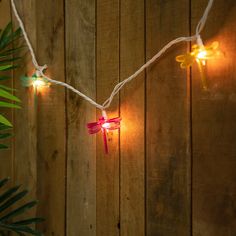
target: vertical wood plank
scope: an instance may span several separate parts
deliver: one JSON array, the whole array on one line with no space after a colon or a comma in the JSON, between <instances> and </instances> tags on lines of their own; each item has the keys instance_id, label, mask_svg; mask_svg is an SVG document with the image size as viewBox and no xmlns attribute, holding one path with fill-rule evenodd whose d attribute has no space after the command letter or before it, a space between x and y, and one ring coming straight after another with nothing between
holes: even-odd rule
<instances>
[{"instance_id":1,"label":"vertical wood plank","mask_svg":"<svg viewBox=\"0 0 236 236\"><path fill-rule=\"evenodd\" d=\"M121 104L120 111L122 119L122 127L120 137L121 156L120 171L120 199L121 234L122 236L135 235L145 235L145 188L144 167L145 160L144 135L145 131L144 126L145 122L144 109L145 92L144 85L144 73L137 78L121 90ZM121 0L120 4L120 76L122 80L129 76L143 64L145 60L145 44L144 17L145 13L143 0L134 1L130 0L123 1Z\"/></svg>"},{"instance_id":2,"label":"vertical wood plank","mask_svg":"<svg viewBox=\"0 0 236 236\"><path fill-rule=\"evenodd\" d=\"M39 228L47 235L61 236L65 235L65 158L66 160L65 150L65 92L63 88L53 86L50 88L44 88L39 94L38 99L37 124L38 128L37 132L38 136L37 143L38 158L37 163L37 195L40 202L38 210L38 215L44 216L48 223ZM37 56L40 63L46 63L49 67L48 74L58 81L64 81L64 0L58 0L48 1L46 0L36 1L37 31Z\"/></svg>"},{"instance_id":3,"label":"vertical wood plank","mask_svg":"<svg viewBox=\"0 0 236 236\"><path fill-rule=\"evenodd\" d=\"M13 144L10 139L5 143L11 148L7 150L1 150L0 153L0 158L1 162L0 169L0 179L8 177L13 177ZM0 21L0 29L4 29L6 26L11 20L10 6L9 1L5 0L1 0L3 1L0 1L0 16L1 14ZM12 120L12 110L10 109L6 109L0 108L1 109L1 113L5 115L11 122ZM5 85L11 87L12 85L12 80L7 81L1 82L2 85ZM8 75L10 76L13 74L9 71Z\"/></svg>"},{"instance_id":4,"label":"vertical wood plank","mask_svg":"<svg viewBox=\"0 0 236 236\"><path fill-rule=\"evenodd\" d=\"M96 140L95 136L89 136L86 129L86 122L96 121L96 111L93 106L73 93L69 92L67 98L67 102L68 142L67 179L67 235L74 236L81 235L92 236L96 235ZM95 65L96 58L95 55L95 6L96 0L90 0L86 1L82 0L70 0L65 2L66 6L66 69L67 83L71 84L92 98L96 98Z\"/></svg>"},{"instance_id":5,"label":"vertical wood plank","mask_svg":"<svg viewBox=\"0 0 236 236\"><path fill-rule=\"evenodd\" d=\"M179 66L175 61L175 56L187 51L187 44L178 45L171 49L157 62L147 70L147 120L146 143L147 153L146 160L147 170L146 185L147 199L146 203L147 211L147 235L152 236L156 235L160 236L173 235L185 236L190 235L190 156L189 147L190 143L189 132L189 108L188 81L185 71L181 70ZM146 0L146 49L147 59L149 59L168 42L175 38L189 34L188 26L189 18L189 0L160 1Z\"/></svg>"},{"instance_id":6,"label":"vertical wood plank","mask_svg":"<svg viewBox=\"0 0 236 236\"><path fill-rule=\"evenodd\" d=\"M14 72L14 88L17 88L16 95L22 100L22 108L19 110L15 110L14 115L14 130L15 135L14 142L14 180L15 184L21 184L30 191L25 198L25 201L31 201L32 199L36 199L37 177L37 147L36 149L37 139L36 108L34 102L34 97L32 89L23 88L21 84L20 77L28 73L32 73L33 67L29 53L25 54L25 49L19 55L24 56L20 63L21 67L17 68ZM36 6L35 1L27 1L21 0L16 2L16 6L25 24L26 29L30 37L31 43L36 50L36 21L35 12ZM24 215L34 217L36 213L36 207ZM12 16L14 24L17 29L19 26L14 16ZM20 40L17 45L14 45L15 47L26 43L22 40Z\"/></svg>"},{"instance_id":7,"label":"vertical wood plank","mask_svg":"<svg viewBox=\"0 0 236 236\"><path fill-rule=\"evenodd\" d=\"M236 173L235 171L236 161L235 157L236 149L235 141L236 137L236 99L235 51L236 27L236 2L232 0L227 1L215 1L202 36L206 44L216 40L220 41L220 47L226 56L209 62L206 67L209 92L203 92L199 71L193 66L192 84L193 96L193 112L192 116L193 126L193 236L199 236L224 235L230 236L236 234L236 213L235 209L236 201ZM207 0L192 0L192 31L195 27L205 8L208 2Z\"/></svg>"},{"instance_id":8,"label":"vertical wood plank","mask_svg":"<svg viewBox=\"0 0 236 236\"><path fill-rule=\"evenodd\" d=\"M103 235L115 236L119 236L119 133L116 131L108 133L109 155L105 154L104 150L103 139L99 134L97 140L97 173L96 177L97 191L97 236L105 236ZM101 103L110 96L110 94L115 84L119 83L119 0L97 0L97 41L96 45L97 49L97 101ZM119 115L119 108L118 104L119 100L117 96L113 102L107 113L111 118ZM101 113L99 110L97 118L101 117Z\"/></svg>"}]
</instances>

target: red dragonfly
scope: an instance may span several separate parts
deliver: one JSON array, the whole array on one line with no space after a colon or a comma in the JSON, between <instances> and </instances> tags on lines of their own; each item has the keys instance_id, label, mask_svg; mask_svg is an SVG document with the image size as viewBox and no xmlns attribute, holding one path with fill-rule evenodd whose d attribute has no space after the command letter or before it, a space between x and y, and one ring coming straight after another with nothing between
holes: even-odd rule
<instances>
[{"instance_id":1,"label":"red dragonfly","mask_svg":"<svg viewBox=\"0 0 236 236\"><path fill-rule=\"evenodd\" d=\"M102 131L104 143L105 151L106 154L108 154L107 134L109 131L110 130L115 130L120 129L120 126L121 118L119 117L108 119L103 116L96 122L88 123L87 126L89 134L94 134L100 132L98 131Z\"/></svg>"}]
</instances>

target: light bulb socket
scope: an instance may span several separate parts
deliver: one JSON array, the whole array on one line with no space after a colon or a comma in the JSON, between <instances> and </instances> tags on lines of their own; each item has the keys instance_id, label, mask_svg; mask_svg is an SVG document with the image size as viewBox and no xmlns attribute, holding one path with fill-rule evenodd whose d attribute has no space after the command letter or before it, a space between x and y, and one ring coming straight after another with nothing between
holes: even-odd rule
<instances>
[{"instance_id":1,"label":"light bulb socket","mask_svg":"<svg viewBox=\"0 0 236 236\"><path fill-rule=\"evenodd\" d=\"M36 73L36 77L41 77L41 72L38 70L36 70L35 75Z\"/></svg>"},{"instance_id":2,"label":"light bulb socket","mask_svg":"<svg viewBox=\"0 0 236 236\"><path fill-rule=\"evenodd\" d=\"M198 35L196 40L199 47L204 47L204 45L202 39L200 35Z\"/></svg>"},{"instance_id":3,"label":"light bulb socket","mask_svg":"<svg viewBox=\"0 0 236 236\"><path fill-rule=\"evenodd\" d=\"M108 118L107 114L105 110L102 110L102 115L105 119L106 121Z\"/></svg>"}]
</instances>

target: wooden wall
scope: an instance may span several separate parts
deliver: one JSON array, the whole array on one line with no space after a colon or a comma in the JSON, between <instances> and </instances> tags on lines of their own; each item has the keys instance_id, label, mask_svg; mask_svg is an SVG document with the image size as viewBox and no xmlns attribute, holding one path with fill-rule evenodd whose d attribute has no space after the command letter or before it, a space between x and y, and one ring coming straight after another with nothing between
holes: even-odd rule
<instances>
[{"instance_id":1,"label":"wooden wall","mask_svg":"<svg viewBox=\"0 0 236 236\"><path fill-rule=\"evenodd\" d=\"M119 115L123 118L120 133L114 132L109 138L109 155L104 154L101 135L91 136L87 134L86 123L96 120L101 114L89 104L76 95L57 86L52 86L39 94L37 107L35 106L32 91L21 87L19 77L26 72L33 70L29 54L25 58L25 65L14 72L14 86L18 89L17 94L23 102L23 109L9 114L15 122L15 136L10 150L1 152L0 177L11 176L13 183L22 184L30 190L30 196L39 200L38 208L28 214L46 217L46 223L37 226L47 236L177 236L236 236L236 77L235 73L236 37L236 0L216 0L202 36L206 44L218 39L225 57L209 62L207 66L207 76L209 84L209 92L204 92L201 86L199 72L195 66L189 71L181 70L175 59L176 55L186 52L191 46L185 43L175 46L136 79L126 86L114 100L108 113L111 117ZM129 76L168 42L176 37L193 34L197 23L209 0L52 0L15 0L40 63L49 65L48 74L57 80L67 82L101 103L109 96L115 84ZM4 27L11 18L16 22L12 15L9 0L0 0L0 26Z\"/></svg>"}]
</instances>

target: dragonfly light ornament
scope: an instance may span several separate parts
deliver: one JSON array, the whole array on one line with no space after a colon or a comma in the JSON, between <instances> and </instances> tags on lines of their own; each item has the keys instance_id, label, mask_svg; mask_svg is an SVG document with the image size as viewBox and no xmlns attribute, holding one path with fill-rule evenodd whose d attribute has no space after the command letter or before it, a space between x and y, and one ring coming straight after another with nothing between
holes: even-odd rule
<instances>
[{"instance_id":1,"label":"dragonfly light ornament","mask_svg":"<svg viewBox=\"0 0 236 236\"><path fill-rule=\"evenodd\" d=\"M50 85L50 84L46 78L44 78L36 71L33 75L29 77L30 76L25 76L21 77L21 82L23 87L32 87L32 85L34 89L34 93L37 94L38 90L39 89L43 87L49 87Z\"/></svg>"},{"instance_id":2,"label":"dragonfly light ornament","mask_svg":"<svg viewBox=\"0 0 236 236\"><path fill-rule=\"evenodd\" d=\"M180 62L180 66L183 70L193 65L194 62L197 62L199 69L202 82L202 83L204 90L207 90L207 83L204 68L205 64L206 66L206 61L212 59L219 57L222 53L219 49L219 42L215 41L209 45L205 46L204 45L200 37L199 39L198 37L197 44L193 45L191 51L185 54L177 56L176 59L177 62Z\"/></svg>"},{"instance_id":3,"label":"dragonfly light ornament","mask_svg":"<svg viewBox=\"0 0 236 236\"><path fill-rule=\"evenodd\" d=\"M33 87L34 95L34 101L37 107L37 96L40 89L46 87L50 87L50 84L46 78L43 78L37 71L31 76L22 76L21 79L21 83L23 87Z\"/></svg>"},{"instance_id":4,"label":"dragonfly light ornament","mask_svg":"<svg viewBox=\"0 0 236 236\"><path fill-rule=\"evenodd\" d=\"M119 130L120 128L121 117L117 117L109 119L107 116L105 110L104 112L103 110L102 115L97 122L88 123L87 126L89 134L95 134L101 131L103 136L104 146L106 155L107 153L108 155L108 148L107 135L109 131Z\"/></svg>"}]
</instances>

